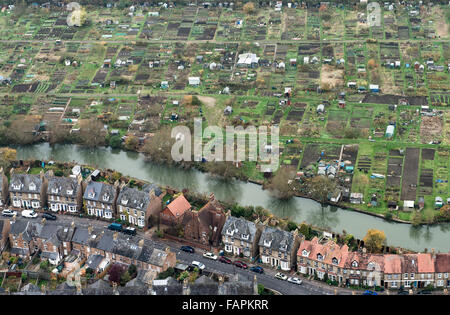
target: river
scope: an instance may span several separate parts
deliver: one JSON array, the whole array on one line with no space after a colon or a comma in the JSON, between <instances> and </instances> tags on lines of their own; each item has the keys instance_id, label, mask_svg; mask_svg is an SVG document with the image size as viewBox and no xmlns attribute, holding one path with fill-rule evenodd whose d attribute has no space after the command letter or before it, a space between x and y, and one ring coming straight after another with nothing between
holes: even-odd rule
<instances>
[{"instance_id":1,"label":"river","mask_svg":"<svg viewBox=\"0 0 450 315\"><path fill-rule=\"evenodd\" d=\"M18 159L28 159L32 158L68 162L74 161L81 164L86 164L101 168L108 168L116 170L123 174L158 184L162 186L170 186L181 190L185 188L200 193L214 193L217 199L229 202L236 202L242 205L262 206L281 218L287 217L298 223L305 221L310 224L340 233L344 230L358 238L362 239L369 228L374 228L385 231L388 245L402 247L417 251L433 248L442 252L450 252L450 224L443 224L431 226L415 227L408 224L389 222L384 219L349 210L333 207L329 207L323 210L319 203L305 198L296 197L288 201L281 201L272 197L268 191L262 190L260 185L234 180L230 181L222 180L196 170L187 170L175 167L156 165L147 161L142 154L107 148L88 149L75 145L56 145L52 147L47 143L33 145L17 148Z\"/></svg>"}]
</instances>

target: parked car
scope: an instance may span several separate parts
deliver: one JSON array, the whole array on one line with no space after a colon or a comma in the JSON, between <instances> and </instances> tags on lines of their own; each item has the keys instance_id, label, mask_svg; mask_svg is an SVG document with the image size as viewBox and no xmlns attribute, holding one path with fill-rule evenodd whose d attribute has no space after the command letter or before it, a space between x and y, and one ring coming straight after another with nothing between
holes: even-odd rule
<instances>
[{"instance_id":1,"label":"parked car","mask_svg":"<svg viewBox=\"0 0 450 315\"><path fill-rule=\"evenodd\" d=\"M420 295L428 295L432 294L432 291L427 289L423 289L425 290L418 291L417 294Z\"/></svg>"},{"instance_id":2,"label":"parked car","mask_svg":"<svg viewBox=\"0 0 450 315\"><path fill-rule=\"evenodd\" d=\"M296 277L290 277L286 280L289 282L295 284L300 285L302 284L302 280Z\"/></svg>"},{"instance_id":3,"label":"parked car","mask_svg":"<svg viewBox=\"0 0 450 315\"><path fill-rule=\"evenodd\" d=\"M180 250L184 251L185 252L191 253L195 253L195 251L193 247L189 246L181 246Z\"/></svg>"},{"instance_id":4,"label":"parked car","mask_svg":"<svg viewBox=\"0 0 450 315\"><path fill-rule=\"evenodd\" d=\"M397 294L400 295L409 295L409 292L405 290L399 290Z\"/></svg>"},{"instance_id":5,"label":"parked car","mask_svg":"<svg viewBox=\"0 0 450 315\"><path fill-rule=\"evenodd\" d=\"M258 266L253 266L249 268L249 270L257 273L262 274L264 271L262 267Z\"/></svg>"},{"instance_id":6,"label":"parked car","mask_svg":"<svg viewBox=\"0 0 450 315\"><path fill-rule=\"evenodd\" d=\"M122 224L116 223L113 223L109 224L107 228L110 230L114 231L118 231L121 232L122 230Z\"/></svg>"},{"instance_id":7,"label":"parked car","mask_svg":"<svg viewBox=\"0 0 450 315\"><path fill-rule=\"evenodd\" d=\"M50 213L43 213L42 217L49 220L57 220L57 217L54 215Z\"/></svg>"},{"instance_id":8,"label":"parked car","mask_svg":"<svg viewBox=\"0 0 450 315\"><path fill-rule=\"evenodd\" d=\"M34 218L38 217L38 214L33 210L23 210L22 212L22 216L28 218Z\"/></svg>"},{"instance_id":9,"label":"parked car","mask_svg":"<svg viewBox=\"0 0 450 315\"><path fill-rule=\"evenodd\" d=\"M15 271L13 270L17 269L17 264L13 264L10 268L10 270Z\"/></svg>"},{"instance_id":10,"label":"parked car","mask_svg":"<svg viewBox=\"0 0 450 315\"><path fill-rule=\"evenodd\" d=\"M15 211L13 211L9 209L5 209L2 211L2 215L5 216L13 217L15 214L17 217L17 212Z\"/></svg>"},{"instance_id":11,"label":"parked car","mask_svg":"<svg viewBox=\"0 0 450 315\"><path fill-rule=\"evenodd\" d=\"M203 257L214 260L217 260L218 257L212 253L210 252L205 252L204 254L203 252Z\"/></svg>"},{"instance_id":12,"label":"parked car","mask_svg":"<svg viewBox=\"0 0 450 315\"><path fill-rule=\"evenodd\" d=\"M127 227L125 228L121 231L125 234L133 236L137 234L136 228L132 227Z\"/></svg>"},{"instance_id":13,"label":"parked car","mask_svg":"<svg viewBox=\"0 0 450 315\"><path fill-rule=\"evenodd\" d=\"M232 264L232 261L229 259L223 256L222 255L219 259L219 263L220 262L228 264Z\"/></svg>"},{"instance_id":14,"label":"parked car","mask_svg":"<svg viewBox=\"0 0 450 315\"><path fill-rule=\"evenodd\" d=\"M279 272L275 275L275 279L276 278L280 280L286 280L289 278L284 274Z\"/></svg>"},{"instance_id":15,"label":"parked car","mask_svg":"<svg viewBox=\"0 0 450 315\"><path fill-rule=\"evenodd\" d=\"M192 267L193 266L200 269L201 270L205 269L205 265L202 263L198 261L192 261L191 265L192 263Z\"/></svg>"},{"instance_id":16,"label":"parked car","mask_svg":"<svg viewBox=\"0 0 450 315\"><path fill-rule=\"evenodd\" d=\"M237 260L239 261L235 261L233 264L237 267L244 269L247 269L248 268L247 264L244 263L244 262Z\"/></svg>"},{"instance_id":17,"label":"parked car","mask_svg":"<svg viewBox=\"0 0 450 315\"><path fill-rule=\"evenodd\" d=\"M363 295L379 295L375 292L370 290L365 290L367 291L364 291Z\"/></svg>"}]
</instances>

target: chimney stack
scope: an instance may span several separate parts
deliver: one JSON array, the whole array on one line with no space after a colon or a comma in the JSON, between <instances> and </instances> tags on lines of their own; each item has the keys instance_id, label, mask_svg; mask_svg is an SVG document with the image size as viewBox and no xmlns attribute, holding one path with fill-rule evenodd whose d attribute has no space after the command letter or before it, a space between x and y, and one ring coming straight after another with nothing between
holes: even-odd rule
<instances>
[{"instance_id":1,"label":"chimney stack","mask_svg":"<svg viewBox=\"0 0 450 315\"><path fill-rule=\"evenodd\" d=\"M171 248L167 246L165 249L165 252L168 254L171 252L170 249Z\"/></svg>"},{"instance_id":2,"label":"chimney stack","mask_svg":"<svg viewBox=\"0 0 450 315\"><path fill-rule=\"evenodd\" d=\"M143 247L144 245L144 239L142 239L144 238L140 239L138 243L139 247Z\"/></svg>"},{"instance_id":3,"label":"chimney stack","mask_svg":"<svg viewBox=\"0 0 450 315\"><path fill-rule=\"evenodd\" d=\"M92 225L89 225L88 230L89 234L92 234L93 230L93 229Z\"/></svg>"},{"instance_id":4,"label":"chimney stack","mask_svg":"<svg viewBox=\"0 0 450 315\"><path fill-rule=\"evenodd\" d=\"M119 233L117 232L116 231L113 235L113 239L116 240L117 240L118 236Z\"/></svg>"}]
</instances>

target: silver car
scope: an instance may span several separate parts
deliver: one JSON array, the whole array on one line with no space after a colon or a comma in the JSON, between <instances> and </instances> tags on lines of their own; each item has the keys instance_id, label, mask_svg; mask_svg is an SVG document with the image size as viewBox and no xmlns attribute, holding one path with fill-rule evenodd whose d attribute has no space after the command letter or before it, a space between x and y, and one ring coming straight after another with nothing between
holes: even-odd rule
<instances>
[{"instance_id":1,"label":"silver car","mask_svg":"<svg viewBox=\"0 0 450 315\"><path fill-rule=\"evenodd\" d=\"M2 215L5 216L7 216L12 217L16 215L17 217L17 212L15 211L13 211L9 209L5 209L2 211Z\"/></svg>"},{"instance_id":2,"label":"silver car","mask_svg":"<svg viewBox=\"0 0 450 315\"><path fill-rule=\"evenodd\" d=\"M296 285L300 285L302 284L302 280L298 279L300 278L294 277L289 277L287 281L291 283L298 284Z\"/></svg>"}]
</instances>

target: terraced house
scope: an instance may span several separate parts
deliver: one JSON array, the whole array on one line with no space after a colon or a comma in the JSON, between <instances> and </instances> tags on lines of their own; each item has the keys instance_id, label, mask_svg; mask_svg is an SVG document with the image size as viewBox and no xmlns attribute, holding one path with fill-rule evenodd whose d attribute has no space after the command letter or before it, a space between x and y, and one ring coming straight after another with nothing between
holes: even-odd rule
<instances>
[{"instance_id":1,"label":"terraced house","mask_svg":"<svg viewBox=\"0 0 450 315\"><path fill-rule=\"evenodd\" d=\"M48 205L49 209L55 212L61 211L66 212L75 213L80 211L82 207L82 198L83 194L82 189L82 178L80 174L77 178L69 177L61 177L53 176L53 173L50 173L48 177L47 197L48 201Z\"/></svg>"},{"instance_id":2,"label":"terraced house","mask_svg":"<svg viewBox=\"0 0 450 315\"><path fill-rule=\"evenodd\" d=\"M11 222L11 226L9 234L10 245L11 249L10 251L11 255L22 257L30 258L38 249L35 239L36 236L39 235L42 229L42 224L31 222L27 220L15 220Z\"/></svg>"},{"instance_id":3,"label":"terraced house","mask_svg":"<svg viewBox=\"0 0 450 315\"><path fill-rule=\"evenodd\" d=\"M84 206L88 215L94 216L107 219L111 219L115 217L116 202L118 191L118 184L112 185L101 182L96 182L91 180L87 185L83 197L84 202Z\"/></svg>"},{"instance_id":4,"label":"terraced house","mask_svg":"<svg viewBox=\"0 0 450 315\"><path fill-rule=\"evenodd\" d=\"M296 260L296 253L300 242L300 238L296 229L293 233L270 227L266 227L262 232L259 242L259 252L262 263L267 264L275 268L287 271L294 267Z\"/></svg>"},{"instance_id":5,"label":"terraced house","mask_svg":"<svg viewBox=\"0 0 450 315\"><path fill-rule=\"evenodd\" d=\"M35 244L41 251L41 258L47 258L51 264L56 265L66 256L71 252L71 243L72 237L74 233L74 226L64 226L53 224L45 223L39 233L35 238Z\"/></svg>"},{"instance_id":6,"label":"terraced house","mask_svg":"<svg viewBox=\"0 0 450 315\"><path fill-rule=\"evenodd\" d=\"M449 288L450 286L450 253L438 253L434 255L435 271L435 286L438 288Z\"/></svg>"},{"instance_id":7,"label":"terraced house","mask_svg":"<svg viewBox=\"0 0 450 315\"><path fill-rule=\"evenodd\" d=\"M324 280L326 275L331 280L340 283L346 283L345 266L349 252L348 245L341 246L330 240L323 244L320 243L318 238L314 237L311 241L302 241L297 252L298 266L298 270L303 274L315 275L320 279Z\"/></svg>"},{"instance_id":8,"label":"terraced house","mask_svg":"<svg viewBox=\"0 0 450 315\"><path fill-rule=\"evenodd\" d=\"M40 209L46 204L47 180L42 171L39 175L23 174L15 174L13 169L11 169L11 178L9 187L10 197L10 201L13 208L20 209Z\"/></svg>"},{"instance_id":9,"label":"terraced house","mask_svg":"<svg viewBox=\"0 0 450 315\"><path fill-rule=\"evenodd\" d=\"M162 201L160 198L162 192L156 185L146 185L140 190L126 186L121 189L117 199L117 205L118 217L123 221L128 222L141 228L145 227L151 216L157 217L162 209Z\"/></svg>"},{"instance_id":10,"label":"terraced house","mask_svg":"<svg viewBox=\"0 0 450 315\"><path fill-rule=\"evenodd\" d=\"M241 218L237 218L230 215L228 211L226 220L222 230L222 241L224 245L224 250L228 253L236 255L243 255L243 256L251 259L255 259L258 253L258 241L262 230L261 226Z\"/></svg>"}]
</instances>

